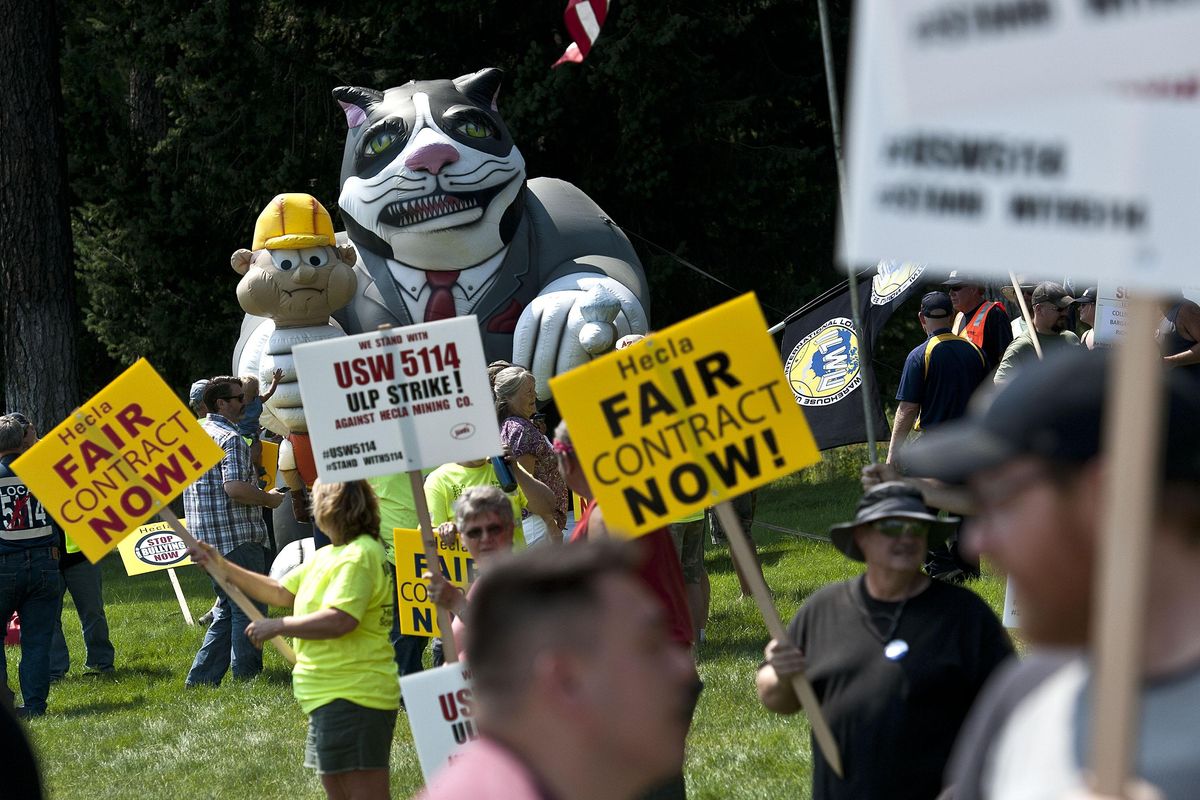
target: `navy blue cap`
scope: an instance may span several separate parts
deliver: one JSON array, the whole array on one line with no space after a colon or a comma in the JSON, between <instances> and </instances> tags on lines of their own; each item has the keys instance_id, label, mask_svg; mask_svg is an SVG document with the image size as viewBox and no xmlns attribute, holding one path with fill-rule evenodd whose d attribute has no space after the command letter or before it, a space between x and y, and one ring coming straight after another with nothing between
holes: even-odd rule
<instances>
[{"instance_id":1,"label":"navy blue cap","mask_svg":"<svg viewBox=\"0 0 1200 800\"><path fill-rule=\"evenodd\" d=\"M926 294L922 299L920 311L926 317L932 319L943 319L952 316L954 312L953 306L948 295L943 292L935 291Z\"/></svg>"}]
</instances>

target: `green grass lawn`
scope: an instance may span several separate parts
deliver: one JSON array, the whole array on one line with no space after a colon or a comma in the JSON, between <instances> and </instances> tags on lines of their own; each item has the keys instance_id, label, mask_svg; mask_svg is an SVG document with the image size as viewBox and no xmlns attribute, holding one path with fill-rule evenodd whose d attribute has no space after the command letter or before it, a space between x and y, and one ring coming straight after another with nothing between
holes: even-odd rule
<instances>
[{"instance_id":1,"label":"green grass lawn","mask_svg":"<svg viewBox=\"0 0 1200 800\"><path fill-rule=\"evenodd\" d=\"M306 720L291 696L289 676L282 659L268 647L263 677L247 683L227 682L217 689L184 690L183 680L204 630L185 626L165 573L128 578L115 555L103 561L107 611L117 655L117 673L109 678L82 677L82 641L73 608L63 610L73 658L72 673L50 691L50 713L29 725L53 800L107 800L111 798L323 798L318 780L301 766ZM690 798L801 798L810 796L811 748L804 716L782 717L765 712L754 697L753 678L768 636L753 600L741 598L727 548L709 545L705 556L712 583L712 611L698 667L706 685L691 733L686 771ZM809 533L823 533L830 523L849 518L860 491L852 469L826 465L779 481L760 493L758 520ZM826 544L756 527L755 536L779 613L786 622L810 593L827 583L852 576L860 570ZM409 797L422 783L406 719L401 712L392 753L392 790L395 797ZM195 617L204 612L212 597L206 575L190 567L177 571ZM973 587L999 612L1003 598L1003 582L987 575ZM10 672L15 689L17 653L9 650Z\"/></svg>"}]
</instances>

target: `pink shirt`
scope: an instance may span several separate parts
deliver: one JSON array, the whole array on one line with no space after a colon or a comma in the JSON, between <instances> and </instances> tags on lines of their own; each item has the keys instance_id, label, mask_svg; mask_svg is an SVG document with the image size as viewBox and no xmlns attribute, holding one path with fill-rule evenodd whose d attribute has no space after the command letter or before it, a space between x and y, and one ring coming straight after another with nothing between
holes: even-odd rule
<instances>
[{"instance_id":1,"label":"pink shirt","mask_svg":"<svg viewBox=\"0 0 1200 800\"><path fill-rule=\"evenodd\" d=\"M454 615L451 624L454 640L457 650L458 660L465 664L467 657L465 643L466 629L466 625L460 616ZM469 604L478 582L474 582L468 588L465 596Z\"/></svg>"},{"instance_id":2,"label":"pink shirt","mask_svg":"<svg viewBox=\"0 0 1200 800\"><path fill-rule=\"evenodd\" d=\"M417 800L553 800L542 788L530 771L509 749L485 737L465 745L450 763L439 772Z\"/></svg>"}]
</instances>

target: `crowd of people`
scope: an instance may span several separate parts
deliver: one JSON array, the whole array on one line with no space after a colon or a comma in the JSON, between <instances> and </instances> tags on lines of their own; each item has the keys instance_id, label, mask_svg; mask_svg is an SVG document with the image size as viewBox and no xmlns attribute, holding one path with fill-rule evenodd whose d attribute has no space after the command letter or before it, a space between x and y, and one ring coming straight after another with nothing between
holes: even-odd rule
<instances>
[{"instance_id":1,"label":"crowd of people","mask_svg":"<svg viewBox=\"0 0 1200 800\"><path fill-rule=\"evenodd\" d=\"M1068 330L1073 313L1094 325L1095 289L1074 296L1056 282L1018 283L1028 318L1020 327L979 282L955 273L945 287L922 297L918 317L926 337L905 360L887 460L863 471L864 493L853 519L830 528L830 546L864 567L860 576L824 587L807 598L782 639L768 642L755 682L762 706L785 715L801 710L795 676L810 682L841 753L841 774L813 748L814 798L1004 798L1085 796L1092 663L1086 656L1106 454L1100 436L1109 358ZM609 528L563 422L549 438L528 370L501 362L489 368L502 440L497 458L447 464L427 472L421 486L432 523L445 543L460 541L476 564L477 580L464 593L435 568L425 575L433 602L450 613L458 658L470 665L479 735L424 790L426 798L684 798L684 744L702 687L695 661L708 613L704 514L693 515L628 542ZM295 640L294 695L310 722L303 757L331 798L387 798L393 735L401 703L397 678L421 670L429 638L400 633L392 530L419 527L413 480L404 473L345 483L314 483L302 515L329 540L290 572L270 578L271 517L290 491L265 486L256 454L258 382L221 375L196 382L190 399L203 428L223 450L223 459L183 493L187 523L199 541L190 556L260 605L290 611L252 621L214 580L216 604L185 684L194 688L261 673L263 642L281 635ZM1147 611L1140 743L1135 772L1165 798L1187 797L1200 772L1188 742L1200 718L1200 584L1200 426L1200 306L1178 299L1164 306L1158 337L1168 375L1168 418L1151 562L1155 575ZM88 675L114 670L97 567L71 554L71 543L8 465L38 439L35 427L19 413L0 416L0 485L7 503L0 532L0 617L19 613L22 625L21 716L45 714L51 681L69 669L60 623L64 592L70 590L83 625ZM1023 638L1036 649L1024 660L987 604L957 583L977 572L980 553L1009 575L1020 601Z\"/></svg>"}]
</instances>

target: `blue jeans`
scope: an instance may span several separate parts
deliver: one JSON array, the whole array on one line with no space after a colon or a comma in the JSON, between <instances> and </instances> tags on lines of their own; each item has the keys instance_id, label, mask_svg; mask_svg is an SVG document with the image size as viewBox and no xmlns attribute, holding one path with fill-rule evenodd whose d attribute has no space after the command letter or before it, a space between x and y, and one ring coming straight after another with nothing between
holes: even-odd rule
<instances>
[{"instance_id":1,"label":"blue jeans","mask_svg":"<svg viewBox=\"0 0 1200 800\"><path fill-rule=\"evenodd\" d=\"M217 596L223 601L215 608L213 621L207 631L202 645L196 656L186 679L188 685L218 685L230 668L235 679L248 679L262 672L262 652L252 644L245 634L245 630L251 621L214 581ZM261 544L245 543L224 554L225 560L254 572L267 574L266 551ZM266 612L266 604L256 604L260 611Z\"/></svg>"},{"instance_id":2,"label":"blue jeans","mask_svg":"<svg viewBox=\"0 0 1200 800\"><path fill-rule=\"evenodd\" d=\"M110 640L102 592L101 567L83 559L63 569L64 593L70 591L81 624L86 653L85 665L88 669L100 671L112 671L114 664L114 648ZM59 623L55 627L51 650L51 675L55 678L61 677L69 671L70 655L64 636L60 617Z\"/></svg>"},{"instance_id":3,"label":"blue jeans","mask_svg":"<svg viewBox=\"0 0 1200 800\"><path fill-rule=\"evenodd\" d=\"M399 677L423 671L422 656L429 641L428 637L401 634L400 629L397 597L393 597L393 622L390 634L390 639L394 652L394 659L397 665ZM395 585L395 567L388 563L388 567L393 579L393 588Z\"/></svg>"},{"instance_id":4,"label":"blue jeans","mask_svg":"<svg viewBox=\"0 0 1200 800\"><path fill-rule=\"evenodd\" d=\"M45 714L50 683L50 654L52 637L61 606L62 584L55 548L38 547L16 552L0 553L0 617L6 625L14 610L20 615L22 655L19 668L19 680L25 708L29 715ZM7 695L9 691L7 681L7 657L0 657L0 690Z\"/></svg>"}]
</instances>

